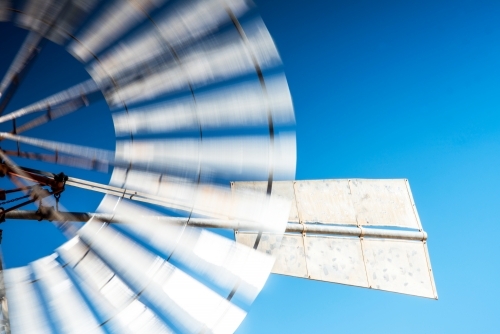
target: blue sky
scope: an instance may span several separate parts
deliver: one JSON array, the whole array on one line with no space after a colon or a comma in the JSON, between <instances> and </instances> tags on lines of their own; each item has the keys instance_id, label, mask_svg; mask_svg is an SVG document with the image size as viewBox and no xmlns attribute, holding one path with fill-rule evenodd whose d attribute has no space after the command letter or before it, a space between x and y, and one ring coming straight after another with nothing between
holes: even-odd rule
<instances>
[{"instance_id":1,"label":"blue sky","mask_svg":"<svg viewBox=\"0 0 500 334\"><path fill-rule=\"evenodd\" d=\"M342 178L409 178L422 223L429 236L429 249L439 296L438 301L358 288L272 275L237 333L320 333L483 332L495 332L500 323L497 313L500 273L497 265L500 206L500 112L500 4L496 1L351 1L254 0L280 51L294 102L297 122L297 179ZM28 100L32 102L88 77L76 61L55 46L38 59L41 66L25 79L29 96L21 92L12 103L13 109ZM3 249L8 266L20 265L48 253L62 241L55 233L43 239L39 238L40 223L9 223L4 226ZM111 120L103 119L98 128L66 132L77 142L91 143L100 135L112 132ZM0 58L1 73L17 49L2 47ZM13 43L22 43L9 31L1 37ZM97 116L104 106L98 105L89 111ZM113 145L113 137L98 141ZM94 131L90 137L84 137L85 131ZM8 236L23 235L22 241ZM57 82L64 82L64 87L57 87ZM63 58L53 58L54 53Z\"/></svg>"}]
</instances>

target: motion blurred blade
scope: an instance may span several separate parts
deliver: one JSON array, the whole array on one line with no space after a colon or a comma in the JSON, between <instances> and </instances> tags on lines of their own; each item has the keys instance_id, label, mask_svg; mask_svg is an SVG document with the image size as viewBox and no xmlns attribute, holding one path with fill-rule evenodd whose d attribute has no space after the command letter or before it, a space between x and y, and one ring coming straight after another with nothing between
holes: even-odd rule
<instances>
[{"instance_id":1,"label":"motion blurred blade","mask_svg":"<svg viewBox=\"0 0 500 334\"><path fill-rule=\"evenodd\" d=\"M199 129L218 129L232 127L264 126L268 124L268 113L271 112L273 124L294 124L293 106L285 76L277 76L266 81L267 95L258 82L250 82L198 95L195 102L192 98L181 99L169 102L113 114L113 120L117 136L140 133L157 133Z\"/></svg>"},{"instance_id":2,"label":"motion blurred blade","mask_svg":"<svg viewBox=\"0 0 500 334\"><path fill-rule=\"evenodd\" d=\"M81 33L77 37L75 41L68 45L67 50L82 62L86 62L120 37L137 24L144 20L152 9L161 5L166 0L115 0L113 3L104 8L100 15Z\"/></svg>"},{"instance_id":3,"label":"motion blurred blade","mask_svg":"<svg viewBox=\"0 0 500 334\"><path fill-rule=\"evenodd\" d=\"M56 24L54 25L46 36L49 39L58 44L63 44L74 32L80 24L88 15L95 6L100 0L68 0L66 4L58 18Z\"/></svg>"},{"instance_id":4,"label":"motion blurred blade","mask_svg":"<svg viewBox=\"0 0 500 334\"><path fill-rule=\"evenodd\" d=\"M0 0L0 22L5 21L9 21L11 14L10 8L12 7L10 0Z\"/></svg>"},{"instance_id":5,"label":"motion blurred blade","mask_svg":"<svg viewBox=\"0 0 500 334\"><path fill-rule=\"evenodd\" d=\"M148 70L142 74L142 78L137 76L135 72L131 79L124 75L122 80L116 73L113 77L114 81L119 83L119 88L106 92L106 98L111 105L117 105L123 102L132 103L154 98L167 93L171 93L188 88L188 84L195 88L248 74L256 71L256 64L261 69L271 68L282 63L271 37L264 24L260 21L253 21L247 31L248 42L243 41L239 35L234 32L226 36L201 42L178 55L179 60L172 60L166 64L144 67ZM101 87L109 80L109 73L100 67L99 63L95 62L88 68L89 73Z\"/></svg>"},{"instance_id":6,"label":"motion blurred blade","mask_svg":"<svg viewBox=\"0 0 500 334\"><path fill-rule=\"evenodd\" d=\"M69 144L46 140L14 135L9 133L0 133L0 138L11 140L42 148L49 150L84 158L104 164L109 164L114 162L114 153L106 150L77 145Z\"/></svg>"},{"instance_id":7,"label":"motion blurred blade","mask_svg":"<svg viewBox=\"0 0 500 334\"><path fill-rule=\"evenodd\" d=\"M3 271L4 280L9 312L9 320L12 333L30 334L31 333L52 333L49 322L44 311L45 305L43 305L36 291L35 285L38 284L33 281L31 277L31 271L29 267L20 267L18 268L8 269Z\"/></svg>"},{"instance_id":8,"label":"motion blurred blade","mask_svg":"<svg viewBox=\"0 0 500 334\"><path fill-rule=\"evenodd\" d=\"M167 9L159 18L155 18L155 25L143 30L132 38L125 41L100 57L99 64L102 69L111 76L124 69L129 69L148 62L166 51L166 44L174 49L179 46L199 39L218 29L223 24L230 20L226 8L230 8L236 16L240 16L249 9L248 1L244 0L196 0L183 2Z\"/></svg>"},{"instance_id":9,"label":"motion blurred blade","mask_svg":"<svg viewBox=\"0 0 500 334\"><path fill-rule=\"evenodd\" d=\"M90 79L82 83L74 86L68 89L55 94L47 98L43 99L28 106L12 112L4 116L0 117L0 123L8 121L33 113L45 111L49 109L74 100L80 100L84 99L89 95L98 91L99 89L92 79Z\"/></svg>"},{"instance_id":10,"label":"motion blurred blade","mask_svg":"<svg viewBox=\"0 0 500 334\"><path fill-rule=\"evenodd\" d=\"M140 191L158 196L163 200L164 206L189 213L215 218L240 220L251 226L255 226L255 230L273 231L277 233L284 231L287 217L290 209L290 203L287 199L275 196L268 198L266 191L251 191L247 189L232 189L208 183L198 183L166 177L159 174L146 173L116 168L110 184L119 184L131 190ZM135 199L131 195L129 199Z\"/></svg>"},{"instance_id":11,"label":"motion blurred blade","mask_svg":"<svg viewBox=\"0 0 500 334\"><path fill-rule=\"evenodd\" d=\"M260 291L265 283L273 265L274 259L266 254L240 244L236 244L234 241L203 229L186 226L189 222L186 218L185 224L167 224L154 218L159 214L150 210L146 210L123 200L116 204L117 198L106 196L99 208L105 212L117 211L123 219L121 226L133 235L154 248L167 258L182 264L200 276L228 292L238 285L238 293L244 297L250 304ZM258 210L263 208L256 207L253 209Z\"/></svg>"},{"instance_id":12,"label":"motion blurred blade","mask_svg":"<svg viewBox=\"0 0 500 334\"><path fill-rule=\"evenodd\" d=\"M90 170L94 170L107 173L109 169L109 165L98 161L65 155L57 154L45 154L33 152L29 152L10 150L6 150L2 151L8 156L12 156L46 162L63 165L85 169Z\"/></svg>"},{"instance_id":13,"label":"motion blurred blade","mask_svg":"<svg viewBox=\"0 0 500 334\"><path fill-rule=\"evenodd\" d=\"M23 28L31 31L36 32L42 36L45 36L48 31L54 26L59 15L68 1L46 0L27 0L23 8L18 14L15 21Z\"/></svg>"},{"instance_id":14,"label":"motion blurred blade","mask_svg":"<svg viewBox=\"0 0 500 334\"><path fill-rule=\"evenodd\" d=\"M102 329L76 288L63 269L55 260L56 254L40 259L30 264L49 307L49 311L56 322L57 327L64 333L75 333L79 332L94 333L103 333Z\"/></svg>"},{"instance_id":15,"label":"motion blurred blade","mask_svg":"<svg viewBox=\"0 0 500 334\"><path fill-rule=\"evenodd\" d=\"M236 179L240 180L251 178L259 180L267 180L271 171L274 175L274 179L278 179L293 174L291 162L295 162L295 143L294 138L284 135L275 138L273 143L269 137L259 136L224 137L196 139L192 138L151 140L118 141L116 147L116 158L118 163L130 163L134 169L141 169L147 171L165 171L172 175L182 172L194 176L199 172L205 176L221 176L227 179Z\"/></svg>"},{"instance_id":16,"label":"motion blurred blade","mask_svg":"<svg viewBox=\"0 0 500 334\"><path fill-rule=\"evenodd\" d=\"M21 47L0 83L0 99L4 95L9 87L14 84L14 81L18 79L30 60L37 51L38 53L37 47L42 40L42 36L35 32L29 32Z\"/></svg>"},{"instance_id":17,"label":"motion blurred blade","mask_svg":"<svg viewBox=\"0 0 500 334\"><path fill-rule=\"evenodd\" d=\"M102 318L112 332L127 333L171 333L170 329L148 308L143 303L138 300L138 296L131 290L126 285L120 278L85 245L76 237L57 249L57 252L65 264L75 273L81 287L87 294L90 298L94 308L100 313Z\"/></svg>"},{"instance_id":18,"label":"motion blurred blade","mask_svg":"<svg viewBox=\"0 0 500 334\"><path fill-rule=\"evenodd\" d=\"M222 333L233 332L244 318L245 312L230 303L225 299L159 257L152 254L108 226L92 223L88 223L78 232L81 239L86 243L111 267L121 276L134 291L139 292L176 326L178 331L198 332L204 329ZM115 250L120 248L127 257L118 255Z\"/></svg>"},{"instance_id":19,"label":"motion blurred blade","mask_svg":"<svg viewBox=\"0 0 500 334\"><path fill-rule=\"evenodd\" d=\"M79 100L75 100L67 102L53 109L51 109L46 113L28 122L16 127L15 134L19 134L39 126L53 121L61 117L65 116L78 110L87 105L83 99Z\"/></svg>"}]
</instances>

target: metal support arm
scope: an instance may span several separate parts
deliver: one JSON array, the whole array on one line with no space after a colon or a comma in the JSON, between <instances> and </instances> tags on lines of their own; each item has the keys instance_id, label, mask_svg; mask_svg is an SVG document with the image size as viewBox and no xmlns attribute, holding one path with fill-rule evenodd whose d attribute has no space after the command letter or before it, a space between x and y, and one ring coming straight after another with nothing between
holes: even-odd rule
<instances>
[{"instance_id":1,"label":"metal support arm","mask_svg":"<svg viewBox=\"0 0 500 334\"><path fill-rule=\"evenodd\" d=\"M308 224L288 223L286 227L286 233L301 233L351 237L370 237L394 239L409 240L427 240L427 233L423 231L391 230L387 229L369 228L323 224ZM248 230L250 226L242 222L235 220L228 220L204 218L194 218L174 217L155 216L154 219L158 221L170 224L185 224L186 222L191 226L206 228L215 228L239 230ZM100 221L112 223L119 223L123 221L122 217L118 215L99 213L71 212L57 212L58 219L64 218L66 221L83 222L87 222L93 217L95 221ZM57 220L53 211L45 212L42 216L40 212L32 211L15 210L17 211L6 212L5 219L28 220Z\"/></svg>"}]
</instances>

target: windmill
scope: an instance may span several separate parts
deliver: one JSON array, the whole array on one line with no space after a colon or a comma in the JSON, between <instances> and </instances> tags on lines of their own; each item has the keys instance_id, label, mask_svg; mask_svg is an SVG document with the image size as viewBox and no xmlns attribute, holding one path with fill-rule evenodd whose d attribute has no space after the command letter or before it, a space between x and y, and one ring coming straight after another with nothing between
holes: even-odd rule
<instances>
[{"instance_id":1,"label":"windmill","mask_svg":"<svg viewBox=\"0 0 500 334\"><path fill-rule=\"evenodd\" d=\"M47 39L61 45L85 65L91 79L0 117L0 122L13 124L0 138L16 146L1 151L1 173L16 185L2 193L23 192L17 199L23 203L3 208L4 219L50 220L70 239L52 254L21 268L4 270L3 309L5 331L30 333L36 330L135 332L234 332L271 272L293 276L437 298L426 243L427 236L423 231L407 180L335 180L293 181L295 167L294 115L287 85L279 66L279 56L266 29L246 1L224 0L177 2L127 0L101 3L97 1L0 1L0 19L12 19L29 32L0 86L2 113ZM87 107L104 98L111 108L116 139L116 151L23 135L23 133ZM15 157L100 171L113 167L110 185L60 173L17 164ZM59 197L72 187L107 194L96 212L67 211ZM233 231L235 241L215 231ZM37 210L18 210L34 203ZM26 145L39 150L24 151ZM31 119L19 125L22 117Z\"/></svg>"}]
</instances>

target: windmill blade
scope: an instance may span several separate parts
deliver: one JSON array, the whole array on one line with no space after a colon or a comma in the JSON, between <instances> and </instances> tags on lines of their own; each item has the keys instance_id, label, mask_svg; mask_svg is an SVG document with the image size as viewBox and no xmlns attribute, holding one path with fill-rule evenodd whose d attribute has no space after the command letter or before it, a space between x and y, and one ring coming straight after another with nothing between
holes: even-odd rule
<instances>
[{"instance_id":1,"label":"windmill blade","mask_svg":"<svg viewBox=\"0 0 500 334\"><path fill-rule=\"evenodd\" d=\"M47 334L52 333L49 321L46 316L45 309L35 287L38 283L33 281L31 269L28 266L4 270L3 274L7 299L8 299L9 319L11 332L24 334L35 333Z\"/></svg>"},{"instance_id":2,"label":"windmill blade","mask_svg":"<svg viewBox=\"0 0 500 334\"><path fill-rule=\"evenodd\" d=\"M69 333L83 332L90 333L104 333L102 329L76 288L63 269L55 260L55 254L41 259L31 263L31 267L39 284L43 294L46 299L49 306L49 311L57 326L62 332Z\"/></svg>"},{"instance_id":3,"label":"windmill blade","mask_svg":"<svg viewBox=\"0 0 500 334\"><path fill-rule=\"evenodd\" d=\"M88 159L59 154L46 154L34 152L30 152L10 150L4 150L2 152L8 156L12 156L39 161L63 165L101 172L107 173L109 169L109 165L95 160Z\"/></svg>"},{"instance_id":4,"label":"windmill blade","mask_svg":"<svg viewBox=\"0 0 500 334\"><path fill-rule=\"evenodd\" d=\"M36 32L42 36L45 36L48 31L54 26L59 15L65 7L67 0L63 1L49 0L27 0L22 9L18 14L16 18L16 23L23 28L31 31Z\"/></svg>"},{"instance_id":5,"label":"windmill blade","mask_svg":"<svg viewBox=\"0 0 500 334\"><path fill-rule=\"evenodd\" d=\"M127 32L131 28L145 19L150 11L163 4L166 0L117 0L105 7L98 17L94 19L91 25L86 28L83 32L77 35L77 40L68 45L67 50L74 56L84 62L86 62Z\"/></svg>"},{"instance_id":6,"label":"windmill blade","mask_svg":"<svg viewBox=\"0 0 500 334\"><path fill-rule=\"evenodd\" d=\"M116 159L118 163L129 163L136 169L148 171L165 171L171 175L182 172L192 176L195 180L199 169L205 176L222 176L228 179L235 179L250 178L267 180L270 172L274 173L276 180L293 174L289 167L291 162L295 162L294 157L289 154L295 146L295 137L284 134L276 137L274 141L265 136L249 136L204 138L201 140L192 138L151 140L117 141L116 150Z\"/></svg>"},{"instance_id":7,"label":"windmill blade","mask_svg":"<svg viewBox=\"0 0 500 334\"><path fill-rule=\"evenodd\" d=\"M10 20L11 12L10 10L12 5L11 4L10 0L0 0L0 22L4 21L8 21Z\"/></svg>"},{"instance_id":8,"label":"windmill blade","mask_svg":"<svg viewBox=\"0 0 500 334\"><path fill-rule=\"evenodd\" d=\"M248 74L256 71L255 61L261 69L271 68L280 65L281 61L272 39L263 23L257 20L252 22L247 30L248 42L244 42L238 34L233 31L228 35L215 39L201 42L183 52L178 54L178 59L166 63L162 62L146 67L141 79L135 70L132 76L124 74L121 79L118 72L112 76L114 82L120 87L105 93L108 103L115 106L123 102L128 103L134 103L157 97L164 94L176 92L187 88L188 84L195 88ZM101 69L98 62L94 62L88 69L89 73L100 86L105 86L110 74Z\"/></svg>"},{"instance_id":9,"label":"windmill blade","mask_svg":"<svg viewBox=\"0 0 500 334\"><path fill-rule=\"evenodd\" d=\"M54 109L49 109L47 113L19 126L16 126L14 133L19 134L34 128L50 122L67 115L80 109L83 107L88 105L86 100L82 96L82 100L75 100L67 102L59 106Z\"/></svg>"},{"instance_id":10,"label":"windmill blade","mask_svg":"<svg viewBox=\"0 0 500 334\"><path fill-rule=\"evenodd\" d=\"M114 162L114 153L106 150L77 145L62 143L54 141L40 139L14 135L9 133L0 133L0 138L6 139L42 148L49 150L68 154L97 161L100 163L107 164Z\"/></svg>"},{"instance_id":11,"label":"windmill blade","mask_svg":"<svg viewBox=\"0 0 500 334\"><path fill-rule=\"evenodd\" d=\"M291 210L289 220L300 222L301 228L283 235L266 234L262 236L259 249L277 256L273 273L370 288L437 299L437 293L432 272L425 233L413 233L394 229L403 227L421 231L421 226L407 180L352 180L324 180L283 182L281 189L284 197L293 198L296 209ZM247 245L253 245L258 233L250 231L237 231L236 240ZM356 225L355 231L347 232L347 228L340 225ZM249 183L235 184L236 187L250 187ZM392 229L370 228L389 225ZM282 241L279 248L273 247L276 241Z\"/></svg>"},{"instance_id":12,"label":"windmill blade","mask_svg":"<svg viewBox=\"0 0 500 334\"><path fill-rule=\"evenodd\" d=\"M41 100L30 105L0 117L0 124L29 114L47 111L47 110L72 101L79 100L84 100L88 101L89 95L90 95L98 91L99 89L92 79L91 79L65 90L57 93L47 98Z\"/></svg>"},{"instance_id":13,"label":"windmill blade","mask_svg":"<svg viewBox=\"0 0 500 334\"><path fill-rule=\"evenodd\" d=\"M38 52L38 46L42 40L42 36L35 32L30 32L27 36L11 64L0 83L0 97L3 101L0 105L0 113L3 111L19 84L30 62L34 59Z\"/></svg>"},{"instance_id":14,"label":"windmill blade","mask_svg":"<svg viewBox=\"0 0 500 334\"><path fill-rule=\"evenodd\" d=\"M264 126L268 124L268 113L270 109L274 124L294 124L293 106L285 76L277 76L266 80L267 95L262 89L261 85L257 82L248 82L230 87L197 95L196 102L191 98L178 99L167 103L163 103L113 114L116 135L161 133L198 129L215 129L235 127L241 127Z\"/></svg>"},{"instance_id":15,"label":"windmill blade","mask_svg":"<svg viewBox=\"0 0 500 334\"><path fill-rule=\"evenodd\" d=\"M100 313L103 320L111 332L128 333L171 333L171 331L151 310L138 300L138 296L97 256L85 245L76 237L57 249L57 252L66 267L73 272L78 280L80 287L85 291L91 302L93 307Z\"/></svg>"},{"instance_id":16,"label":"windmill blade","mask_svg":"<svg viewBox=\"0 0 500 334\"><path fill-rule=\"evenodd\" d=\"M216 30L230 19L227 11L228 7L237 17L243 14L250 8L247 0L194 0L180 3L166 10L159 18L155 18L155 24L144 29L133 37L121 43L100 57L99 62L100 68L112 77L124 69L130 69L149 62L166 51L171 52L165 44L175 49L182 44L186 44L198 40Z\"/></svg>"},{"instance_id":17,"label":"windmill blade","mask_svg":"<svg viewBox=\"0 0 500 334\"><path fill-rule=\"evenodd\" d=\"M51 27L50 31L46 34L46 38L58 44L63 44L74 32L81 23L101 0L68 0L65 5L65 6L58 17L56 24Z\"/></svg>"},{"instance_id":18,"label":"windmill blade","mask_svg":"<svg viewBox=\"0 0 500 334\"><path fill-rule=\"evenodd\" d=\"M245 312L202 284L173 266L161 258L147 251L108 226L90 223L85 225L78 233L81 240L90 245L92 250L120 275L123 280L135 291L141 291L141 295L151 303L169 319L178 331L197 332L205 329L215 332L228 333L234 331L245 316ZM128 258L117 256L116 249L121 249L128 254Z\"/></svg>"},{"instance_id":19,"label":"windmill blade","mask_svg":"<svg viewBox=\"0 0 500 334\"><path fill-rule=\"evenodd\" d=\"M158 213L138 207L122 199L117 205L116 200L107 195L99 207L105 212L120 212L122 227L132 235L154 248L166 258L175 263L181 263L191 271L204 278L228 293L238 285L238 295L243 297L249 305L260 291L265 283L273 265L274 259L266 254L240 244L236 244L234 241L203 229L189 227L189 222L187 218L184 224L170 224L157 220Z\"/></svg>"}]
</instances>

